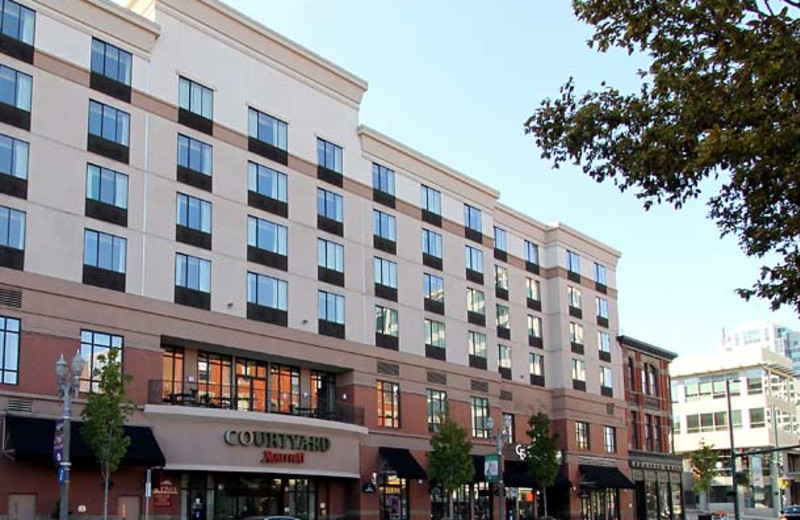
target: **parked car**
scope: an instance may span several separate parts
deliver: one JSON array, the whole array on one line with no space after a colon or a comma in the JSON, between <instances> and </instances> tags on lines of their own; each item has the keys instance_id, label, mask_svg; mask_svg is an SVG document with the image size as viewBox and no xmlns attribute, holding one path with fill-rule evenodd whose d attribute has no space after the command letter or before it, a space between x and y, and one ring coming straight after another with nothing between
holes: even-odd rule
<instances>
[{"instance_id":1,"label":"parked car","mask_svg":"<svg viewBox=\"0 0 800 520\"><path fill-rule=\"evenodd\" d=\"M781 511L780 520L800 520L800 506L796 505L786 507L786 508Z\"/></svg>"}]
</instances>

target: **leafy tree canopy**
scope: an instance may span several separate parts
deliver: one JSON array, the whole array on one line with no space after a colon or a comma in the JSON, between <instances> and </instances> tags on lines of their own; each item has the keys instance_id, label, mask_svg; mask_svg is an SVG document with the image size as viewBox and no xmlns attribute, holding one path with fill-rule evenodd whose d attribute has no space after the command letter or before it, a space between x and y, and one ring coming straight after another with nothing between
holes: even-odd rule
<instances>
[{"instance_id":1,"label":"leafy tree canopy","mask_svg":"<svg viewBox=\"0 0 800 520\"><path fill-rule=\"evenodd\" d=\"M543 489L553 485L558 474L559 468L557 457L558 446L557 441L557 434L551 432L551 420L547 414L540 412L529 418L528 423L529 429L525 432L531 440L526 447L526 455L525 459L527 472L538 483L539 487Z\"/></svg>"},{"instance_id":2,"label":"leafy tree canopy","mask_svg":"<svg viewBox=\"0 0 800 520\"><path fill-rule=\"evenodd\" d=\"M427 453L428 465L428 474L430 479L439 483L443 489L449 496L451 492L472 481L474 474L474 466L472 461L471 450L472 446L466 430L462 427L451 417L448 412L442 415L438 430L430 439L432 450Z\"/></svg>"},{"instance_id":3,"label":"leafy tree canopy","mask_svg":"<svg viewBox=\"0 0 800 520\"><path fill-rule=\"evenodd\" d=\"M699 492L709 492L713 479L717 476L719 472L716 467L719 455L712 445L701 443L701 448L691 454L691 461L693 469L694 483L695 490Z\"/></svg>"},{"instance_id":4,"label":"leafy tree canopy","mask_svg":"<svg viewBox=\"0 0 800 520\"><path fill-rule=\"evenodd\" d=\"M722 236L734 235L745 253L764 261L758 280L750 288L736 289L745 298L757 296L768 300L774 310L788 304L800 314L800 118L800 0L573 0L574 15L595 29L588 45L602 52L614 47L641 54L650 62L647 70L640 71L641 84L637 92L630 95L604 83L599 90L577 95L573 79L568 80L556 99L545 99L525 124L526 133L533 134L544 158L552 161L555 168L568 161L582 167L583 172L599 182L610 180L622 191L632 188L647 210L654 204L668 203L678 208L707 189L709 217L715 221Z\"/></svg>"}]
</instances>

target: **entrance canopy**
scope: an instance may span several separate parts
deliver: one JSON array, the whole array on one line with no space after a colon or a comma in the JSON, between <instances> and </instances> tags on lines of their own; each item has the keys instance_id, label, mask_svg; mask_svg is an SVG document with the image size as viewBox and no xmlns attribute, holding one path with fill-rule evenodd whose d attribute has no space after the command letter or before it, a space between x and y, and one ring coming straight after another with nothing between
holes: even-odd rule
<instances>
[{"instance_id":1,"label":"entrance canopy","mask_svg":"<svg viewBox=\"0 0 800 520\"><path fill-rule=\"evenodd\" d=\"M585 487L596 488L606 488L629 489L634 488L634 485L617 467L588 465L580 465L579 469L581 476L581 485Z\"/></svg>"},{"instance_id":2,"label":"entrance canopy","mask_svg":"<svg viewBox=\"0 0 800 520\"><path fill-rule=\"evenodd\" d=\"M379 455L396 473L398 477L414 479L427 479L427 474L407 448L399 448L379 447Z\"/></svg>"}]
</instances>

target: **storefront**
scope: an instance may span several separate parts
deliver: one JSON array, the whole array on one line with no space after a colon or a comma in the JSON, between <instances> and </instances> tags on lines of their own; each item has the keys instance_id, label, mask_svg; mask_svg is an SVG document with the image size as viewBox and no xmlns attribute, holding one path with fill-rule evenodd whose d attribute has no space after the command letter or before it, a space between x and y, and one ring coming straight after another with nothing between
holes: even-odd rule
<instances>
[{"instance_id":1,"label":"storefront","mask_svg":"<svg viewBox=\"0 0 800 520\"><path fill-rule=\"evenodd\" d=\"M683 519L682 478L682 469L681 460L674 456L659 456L650 454L639 456L630 460L632 479L635 485L633 496L634 518L638 520L679 520Z\"/></svg>"},{"instance_id":2,"label":"storefront","mask_svg":"<svg viewBox=\"0 0 800 520\"><path fill-rule=\"evenodd\" d=\"M615 466L579 465L579 470L581 478L580 484L581 516L582 520L617 520L621 517L620 502L620 490L634 488L633 483Z\"/></svg>"},{"instance_id":3,"label":"storefront","mask_svg":"<svg viewBox=\"0 0 800 520\"><path fill-rule=\"evenodd\" d=\"M379 512L379 520L408 520L410 508L409 485L410 481L417 480L421 481L427 479L427 474L408 449L381 447L378 452L380 463L380 472L378 476Z\"/></svg>"},{"instance_id":4,"label":"storefront","mask_svg":"<svg viewBox=\"0 0 800 520\"><path fill-rule=\"evenodd\" d=\"M453 494L453 513L454 520L493 520L494 500L496 489L489 483L485 481L484 468L484 457L480 455L473 455L474 476L472 483L465 485ZM430 488L431 520L441 520L448 516L447 496L434 481Z\"/></svg>"}]
</instances>

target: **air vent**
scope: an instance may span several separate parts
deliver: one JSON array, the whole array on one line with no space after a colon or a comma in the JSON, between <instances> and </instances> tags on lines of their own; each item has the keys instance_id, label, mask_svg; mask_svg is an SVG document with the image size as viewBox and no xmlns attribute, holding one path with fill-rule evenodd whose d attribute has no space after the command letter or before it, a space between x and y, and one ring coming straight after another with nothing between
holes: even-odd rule
<instances>
[{"instance_id":1,"label":"air vent","mask_svg":"<svg viewBox=\"0 0 800 520\"><path fill-rule=\"evenodd\" d=\"M447 385L447 375L444 373L431 371L427 371L427 382L433 384L443 385Z\"/></svg>"},{"instance_id":2,"label":"air vent","mask_svg":"<svg viewBox=\"0 0 800 520\"><path fill-rule=\"evenodd\" d=\"M7 411L12 412L18 412L31 413L33 405L33 400L24 398L9 398L7 401Z\"/></svg>"},{"instance_id":3,"label":"air vent","mask_svg":"<svg viewBox=\"0 0 800 520\"><path fill-rule=\"evenodd\" d=\"M399 376L400 368L399 370L399 365L390 363L383 362L379 361L377 364L377 373L381 374L393 376Z\"/></svg>"},{"instance_id":4,"label":"air vent","mask_svg":"<svg viewBox=\"0 0 800 520\"><path fill-rule=\"evenodd\" d=\"M10 307L21 308L22 299L22 295L21 291L12 290L8 289L0 288L0 305Z\"/></svg>"},{"instance_id":5,"label":"air vent","mask_svg":"<svg viewBox=\"0 0 800 520\"><path fill-rule=\"evenodd\" d=\"M488 393L489 389L489 386L487 382L471 380L471 390L478 392Z\"/></svg>"},{"instance_id":6,"label":"air vent","mask_svg":"<svg viewBox=\"0 0 800 520\"><path fill-rule=\"evenodd\" d=\"M511 401L513 400L513 396L512 392L505 390L501 390L500 395L500 399L506 401Z\"/></svg>"},{"instance_id":7,"label":"air vent","mask_svg":"<svg viewBox=\"0 0 800 520\"><path fill-rule=\"evenodd\" d=\"M607 403L607 415L611 416L615 415L615 407L614 403Z\"/></svg>"}]
</instances>

